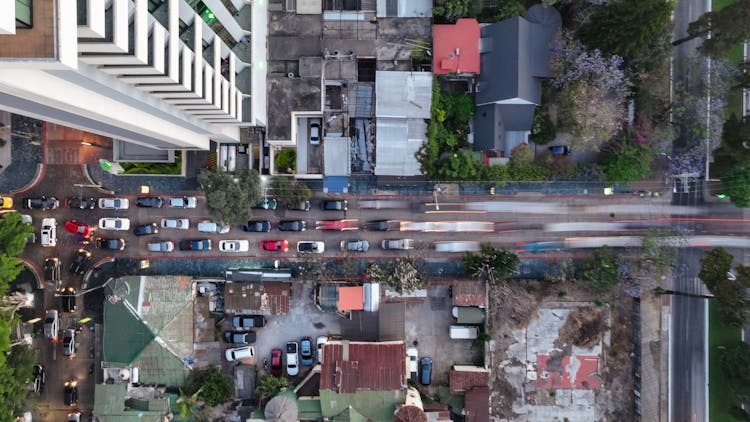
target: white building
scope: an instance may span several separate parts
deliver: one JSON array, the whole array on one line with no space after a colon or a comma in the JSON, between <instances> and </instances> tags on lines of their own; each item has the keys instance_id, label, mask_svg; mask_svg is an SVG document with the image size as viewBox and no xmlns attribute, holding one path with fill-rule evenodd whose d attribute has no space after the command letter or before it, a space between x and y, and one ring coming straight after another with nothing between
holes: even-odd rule
<instances>
[{"instance_id":1,"label":"white building","mask_svg":"<svg viewBox=\"0 0 750 422\"><path fill-rule=\"evenodd\" d=\"M266 121L265 67L267 11L265 1L224 0L1 0L0 5L0 108L124 141L158 149L208 149L211 141L222 143L240 142L240 127L264 126Z\"/></svg>"}]
</instances>

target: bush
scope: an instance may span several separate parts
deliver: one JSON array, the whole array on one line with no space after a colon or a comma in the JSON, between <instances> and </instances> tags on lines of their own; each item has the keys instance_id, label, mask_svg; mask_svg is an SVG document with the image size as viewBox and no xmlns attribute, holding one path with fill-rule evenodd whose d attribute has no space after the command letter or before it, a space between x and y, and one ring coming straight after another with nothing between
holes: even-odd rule
<instances>
[{"instance_id":1,"label":"bush","mask_svg":"<svg viewBox=\"0 0 750 422\"><path fill-rule=\"evenodd\" d=\"M555 124L551 120L547 112L537 108L534 118L533 125L529 140L540 145L544 145L555 139L557 135Z\"/></svg>"},{"instance_id":2,"label":"bush","mask_svg":"<svg viewBox=\"0 0 750 422\"><path fill-rule=\"evenodd\" d=\"M607 181L614 182L631 182L639 180L649 171L650 163L654 157L654 151L648 144L635 142L634 135L624 132L602 151L601 166Z\"/></svg>"},{"instance_id":3,"label":"bush","mask_svg":"<svg viewBox=\"0 0 750 422\"><path fill-rule=\"evenodd\" d=\"M292 149L283 149L275 156L275 160L276 171L280 173L289 174L293 174L296 170L296 150Z\"/></svg>"},{"instance_id":4,"label":"bush","mask_svg":"<svg viewBox=\"0 0 750 422\"><path fill-rule=\"evenodd\" d=\"M174 159L174 163L159 163L137 162L127 162L119 163L124 170L124 174L142 174L165 175L181 175L182 157L182 151L175 151Z\"/></svg>"}]
</instances>

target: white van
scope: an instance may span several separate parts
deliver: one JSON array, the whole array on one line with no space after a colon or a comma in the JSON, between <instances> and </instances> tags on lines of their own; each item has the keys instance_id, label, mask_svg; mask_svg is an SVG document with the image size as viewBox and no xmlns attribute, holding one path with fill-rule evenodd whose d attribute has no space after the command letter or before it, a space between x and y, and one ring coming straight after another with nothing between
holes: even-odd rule
<instances>
[{"instance_id":1,"label":"white van","mask_svg":"<svg viewBox=\"0 0 750 422\"><path fill-rule=\"evenodd\" d=\"M244 346L246 347L232 348L225 350L225 356L226 360L230 362L249 359L253 359L255 355L253 346Z\"/></svg>"},{"instance_id":2,"label":"white van","mask_svg":"<svg viewBox=\"0 0 750 422\"><path fill-rule=\"evenodd\" d=\"M451 339L475 340L478 336L478 328L473 326L451 325L449 335Z\"/></svg>"},{"instance_id":3,"label":"white van","mask_svg":"<svg viewBox=\"0 0 750 422\"><path fill-rule=\"evenodd\" d=\"M199 232L210 233L226 233L230 231L230 226L224 223L217 223L207 220L203 220L205 221L200 222L197 227Z\"/></svg>"},{"instance_id":4,"label":"white van","mask_svg":"<svg viewBox=\"0 0 750 422\"><path fill-rule=\"evenodd\" d=\"M56 246L57 239L56 232L56 220L53 218L46 218L42 220L41 239L41 245L44 247L52 247Z\"/></svg>"}]
</instances>

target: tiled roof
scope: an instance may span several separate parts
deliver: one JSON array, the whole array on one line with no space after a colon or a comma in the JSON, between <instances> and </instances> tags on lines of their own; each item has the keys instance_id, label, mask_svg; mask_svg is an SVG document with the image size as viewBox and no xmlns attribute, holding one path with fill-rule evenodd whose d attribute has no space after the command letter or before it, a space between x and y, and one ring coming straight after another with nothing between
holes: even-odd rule
<instances>
[{"instance_id":1,"label":"tiled roof","mask_svg":"<svg viewBox=\"0 0 750 422\"><path fill-rule=\"evenodd\" d=\"M338 311L364 310L364 299L363 292L364 288L361 286L341 286L338 290L338 295L339 295L337 307Z\"/></svg>"},{"instance_id":2,"label":"tiled roof","mask_svg":"<svg viewBox=\"0 0 750 422\"><path fill-rule=\"evenodd\" d=\"M466 422L489 422L490 418L489 417L489 388L485 386L483 387L476 387L466 392L464 409Z\"/></svg>"},{"instance_id":3,"label":"tiled roof","mask_svg":"<svg viewBox=\"0 0 750 422\"><path fill-rule=\"evenodd\" d=\"M289 312L291 296L291 283L277 282L265 282L261 283L247 282L242 282L238 283L226 283L224 291L224 304L226 312L235 313L269 313L276 315L285 314Z\"/></svg>"},{"instance_id":4,"label":"tiled roof","mask_svg":"<svg viewBox=\"0 0 750 422\"><path fill-rule=\"evenodd\" d=\"M452 394L464 392L474 387L485 387L488 385L489 377L489 372L483 368L478 368L470 370L461 370L455 367L450 370L449 378L450 390Z\"/></svg>"},{"instance_id":5,"label":"tiled roof","mask_svg":"<svg viewBox=\"0 0 750 422\"><path fill-rule=\"evenodd\" d=\"M340 394L353 393L362 390L389 391L400 390L406 387L405 348L404 342L366 343L337 341L325 344L321 369L321 390L331 390Z\"/></svg>"},{"instance_id":6,"label":"tiled roof","mask_svg":"<svg viewBox=\"0 0 750 422\"><path fill-rule=\"evenodd\" d=\"M485 306L485 286L483 282L477 281L458 281L453 283L452 287L453 305L456 306Z\"/></svg>"}]
</instances>

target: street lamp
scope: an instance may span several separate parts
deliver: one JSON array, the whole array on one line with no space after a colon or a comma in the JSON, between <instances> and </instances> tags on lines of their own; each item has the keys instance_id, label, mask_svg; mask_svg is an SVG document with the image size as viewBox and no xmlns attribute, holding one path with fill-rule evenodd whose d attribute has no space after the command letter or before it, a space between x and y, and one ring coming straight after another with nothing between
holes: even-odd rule
<instances>
[{"instance_id":1,"label":"street lamp","mask_svg":"<svg viewBox=\"0 0 750 422\"><path fill-rule=\"evenodd\" d=\"M436 212L440 210L439 205L438 198L437 196L438 192L441 192L441 187L437 185L435 185L433 191L435 203Z\"/></svg>"}]
</instances>

